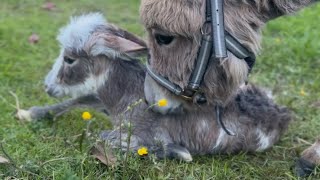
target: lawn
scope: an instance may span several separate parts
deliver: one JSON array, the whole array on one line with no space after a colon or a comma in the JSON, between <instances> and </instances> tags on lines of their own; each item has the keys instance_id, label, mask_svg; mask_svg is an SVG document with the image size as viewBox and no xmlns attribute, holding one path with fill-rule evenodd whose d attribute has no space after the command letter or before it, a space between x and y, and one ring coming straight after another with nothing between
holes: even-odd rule
<instances>
[{"instance_id":1,"label":"lawn","mask_svg":"<svg viewBox=\"0 0 320 180\"><path fill-rule=\"evenodd\" d=\"M85 12L98 11L103 12L107 17L109 21L138 35L144 36L144 31L139 22L138 14L139 0L54 0L56 7L53 11L43 10L44 0L1 0L0 5L0 97L0 142L2 146L0 150L0 156L9 155L13 164L0 164L0 179L7 177L13 177L27 179L172 179L296 179L292 169L295 160L303 149L319 135L320 121L320 108L312 105L320 101L320 5L306 9L294 16L281 18L270 22L264 30L263 50L258 57L257 63L251 76L251 81L273 90L278 103L289 107L295 114L295 121L279 143L270 150L266 152L254 154L243 154L231 156L211 156L195 157L193 163L185 163L173 160L156 160L131 157L126 161L119 161L114 168L104 166L88 154L91 142L86 140L80 149L79 136L87 125L81 118L81 112L85 109L78 109L65 114L54 121L47 120L31 123L19 122L13 116L15 109L9 105L15 103L15 99L8 91L14 92L19 98L21 108L26 108L36 105L52 104L59 101L50 97L44 92L43 83L44 77L49 70L59 52L59 47L55 37L60 27L67 23L70 15L78 15ZM105 116L90 110L96 119L91 126L97 131L110 128L110 124ZM28 39L33 32L41 38L37 44L29 44ZM309 179L320 179L320 173L319 168L314 176Z\"/></svg>"}]
</instances>

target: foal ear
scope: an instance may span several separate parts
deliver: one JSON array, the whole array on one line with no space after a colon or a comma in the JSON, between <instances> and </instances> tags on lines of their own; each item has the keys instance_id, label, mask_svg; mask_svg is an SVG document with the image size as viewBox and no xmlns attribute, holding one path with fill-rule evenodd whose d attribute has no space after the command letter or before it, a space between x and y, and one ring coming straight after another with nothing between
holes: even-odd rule
<instances>
[{"instance_id":1,"label":"foal ear","mask_svg":"<svg viewBox=\"0 0 320 180\"><path fill-rule=\"evenodd\" d=\"M127 39L126 37L122 37L118 36L116 38L116 42L115 42L118 46L120 52L123 53L127 54L129 56L133 57L137 57L147 55L148 51L148 49L145 44L140 44L139 42L133 41L131 40L133 39Z\"/></svg>"},{"instance_id":2,"label":"foal ear","mask_svg":"<svg viewBox=\"0 0 320 180\"><path fill-rule=\"evenodd\" d=\"M136 36L128 32L123 30L117 29L118 30L114 30L104 33L100 33L93 35L93 38L91 38L90 52L91 56L104 55L110 58L115 58L119 57L123 58L128 59L134 58L142 56L147 55L148 51L146 44L143 40Z\"/></svg>"}]
</instances>

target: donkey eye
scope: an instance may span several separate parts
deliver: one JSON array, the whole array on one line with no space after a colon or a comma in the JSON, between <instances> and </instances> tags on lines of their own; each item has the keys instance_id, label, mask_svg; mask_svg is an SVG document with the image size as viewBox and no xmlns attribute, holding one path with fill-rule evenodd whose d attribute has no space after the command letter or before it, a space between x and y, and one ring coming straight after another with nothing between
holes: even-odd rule
<instances>
[{"instance_id":1,"label":"donkey eye","mask_svg":"<svg viewBox=\"0 0 320 180\"><path fill-rule=\"evenodd\" d=\"M75 59L72 59L68 57L64 57L64 62L70 65L74 63L75 61Z\"/></svg>"},{"instance_id":2,"label":"donkey eye","mask_svg":"<svg viewBox=\"0 0 320 180\"><path fill-rule=\"evenodd\" d=\"M157 34L156 33L155 38L156 40L159 45L167 45L171 43L173 41L174 37L175 36L169 36Z\"/></svg>"}]
</instances>

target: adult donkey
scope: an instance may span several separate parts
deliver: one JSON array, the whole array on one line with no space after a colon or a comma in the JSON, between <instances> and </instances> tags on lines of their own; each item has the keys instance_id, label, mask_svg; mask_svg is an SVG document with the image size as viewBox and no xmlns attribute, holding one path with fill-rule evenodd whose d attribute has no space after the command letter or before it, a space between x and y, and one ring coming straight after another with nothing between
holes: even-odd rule
<instances>
[{"instance_id":1,"label":"adult donkey","mask_svg":"<svg viewBox=\"0 0 320 180\"><path fill-rule=\"evenodd\" d=\"M241 84L244 84L254 63L255 55L260 50L261 29L267 22L280 16L291 14L319 0L238 0L149 0L142 0L140 10L141 19L148 33L148 39L150 51L150 57L148 61L148 74L145 81L145 93L147 101L152 104L163 98L168 99L169 105L165 107L154 107L154 110L163 114L174 113L179 113L187 111L200 111L216 110L217 114L226 106ZM312 153L319 156L312 156L320 159L319 153ZM227 129L224 130L230 134Z\"/></svg>"}]
</instances>

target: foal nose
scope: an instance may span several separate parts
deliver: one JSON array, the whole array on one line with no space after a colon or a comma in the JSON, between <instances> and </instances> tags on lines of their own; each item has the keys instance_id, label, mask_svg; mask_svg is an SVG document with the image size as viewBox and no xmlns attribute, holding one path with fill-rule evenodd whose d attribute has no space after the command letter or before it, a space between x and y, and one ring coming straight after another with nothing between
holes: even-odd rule
<instances>
[{"instance_id":1,"label":"foal nose","mask_svg":"<svg viewBox=\"0 0 320 180\"><path fill-rule=\"evenodd\" d=\"M57 92L55 88L54 89L54 85L49 85L51 84L47 85L47 84L43 87L45 87L45 90L48 95L52 97L56 97L57 96Z\"/></svg>"},{"instance_id":2,"label":"foal nose","mask_svg":"<svg viewBox=\"0 0 320 180\"><path fill-rule=\"evenodd\" d=\"M46 89L45 90L48 95L53 96L54 96L54 90L46 87Z\"/></svg>"},{"instance_id":3,"label":"foal nose","mask_svg":"<svg viewBox=\"0 0 320 180\"><path fill-rule=\"evenodd\" d=\"M45 84L44 87L45 92L49 94L50 95L49 93L52 93L53 90L51 89L50 91L49 85Z\"/></svg>"}]
</instances>

